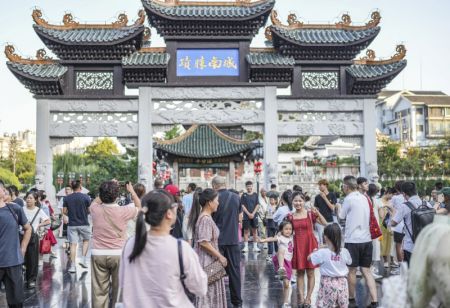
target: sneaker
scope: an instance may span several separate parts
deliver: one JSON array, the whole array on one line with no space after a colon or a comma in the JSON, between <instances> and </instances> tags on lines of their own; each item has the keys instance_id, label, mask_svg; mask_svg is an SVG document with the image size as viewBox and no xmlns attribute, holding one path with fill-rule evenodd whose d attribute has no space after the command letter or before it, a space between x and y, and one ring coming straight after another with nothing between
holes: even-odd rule
<instances>
[{"instance_id":1,"label":"sneaker","mask_svg":"<svg viewBox=\"0 0 450 308\"><path fill-rule=\"evenodd\" d=\"M245 242L244 247L242 250L243 254L244 253L248 252L248 244L246 243Z\"/></svg>"},{"instance_id":2,"label":"sneaker","mask_svg":"<svg viewBox=\"0 0 450 308\"><path fill-rule=\"evenodd\" d=\"M398 268L399 267L399 263L395 261L394 260L391 264L391 267L394 268Z\"/></svg>"},{"instance_id":3,"label":"sneaker","mask_svg":"<svg viewBox=\"0 0 450 308\"><path fill-rule=\"evenodd\" d=\"M268 244L266 243L264 243L263 248L263 249L267 250L265 249L268 249Z\"/></svg>"},{"instance_id":4,"label":"sneaker","mask_svg":"<svg viewBox=\"0 0 450 308\"><path fill-rule=\"evenodd\" d=\"M261 251L255 242L253 249L253 252L260 252Z\"/></svg>"},{"instance_id":5,"label":"sneaker","mask_svg":"<svg viewBox=\"0 0 450 308\"><path fill-rule=\"evenodd\" d=\"M384 268L389 268L389 263L388 262L384 262Z\"/></svg>"},{"instance_id":6,"label":"sneaker","mask_svg":"<svg viewBox=\"0 0 450 308\"><path fill-rule=\"evenodd\" d=\"M372 271L372 275L375 280L379 280L383 278L383 276L375 273L373 272Z\"/></svg>"},{"instance_id":7,"label":"sneaker","mask_svg":"<svg viewBox=\"0 0 450 308\"><path fill-rule=\"evenodd\" d=\"M278 270L279 279L282 280L284 280L286 277L286 271L284 267L280 267Z\"/></svg>"},{"instance_id":8,"label":"sneaker","mask_svg":"<svg viewBox=\"0 0 450 308\"><path fill-rule=\"evenodd\" d=\"M282 308L289 308L292 306L288 303L284 303L282 306Z\"/></svg>"},{"instance_id":9,"label":"sneaker","mask_svg":"<svg viewBox=\"0 0 450 308\"><path fill-rule=\"evenodd\" d=\"M71 265L69 269L68 270L69 273L76 273L76 266L75 265Z\"/></svg>"},{"instance_id":10,"label":"sneaker","mask_svg":"<svg viewBox=\"0 0 450 308\"><path fill-rule=\"evenodd\" d=\"M84 260L80 262L79 261L79 265L84 268L87 269L88 267L88 265L87 265L85 260Z\"/></svg>"},{"instance_id":11,"label":"sneaker","mask_svg":"<svg viewBox=\"0 0 450 308\"><path fill-rule=\"evenodd\" d=\"M362 274L359 268L358 269L356 273L357 278L358 277L362 277Z\"/></svg>"},{"instance_id":12,"label":"sneaker","mask_svg":"<svg viewBox=\"0 0 450 308\"><path fill-rule=\"evenodd\" d=\"M29 281L27 285L28 289L32 289L36 287L36 285L35 281Z\"/></svg>"},{"instance_id":13,"label":"sneaker","mask_svg":"<svg viewBox=\"0 0 450 308\"><path fill-rule=\"evenodd\" d=\"M294 283L295 285L297 281L295 277L292 277L290 283L291 281L292 286Z\"/></svg>"},{"instance_id":14,"label":"sneaker","mask_svg":"<svg viewBox=\"0 0 450 308\"><path fill-rule=\"evenodd\" d=\"M273 256L269 255L266 257L266 261L268 262L272 262L272 257Z\"/></svg>"},{"instance_id":15,"label":"sneaker","mask_svg":"<svg viewBox=\"0 0 450 308\"><path fill-rule=\"evenodd\" d=\"M400 273L400 269L398 268L394 268L396 269L392 269L390 273L390 275L399 275Z\"/></svg>"}]
</instances>

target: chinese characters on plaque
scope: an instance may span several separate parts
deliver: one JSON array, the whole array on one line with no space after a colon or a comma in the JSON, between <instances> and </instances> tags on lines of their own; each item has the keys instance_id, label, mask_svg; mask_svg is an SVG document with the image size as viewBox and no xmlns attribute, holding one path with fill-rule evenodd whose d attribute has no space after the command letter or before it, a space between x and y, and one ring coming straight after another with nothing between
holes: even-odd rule
<instances>
[{"instance_id":1,"label":"chinese characters on plaque","mask_svg":"<svg viewBox=\"0 0 450 308\"><path fill-rule=\"evenodd\" d=\"M177 76L239 76L239 49L177 49Z\"/></svg>"}]
</instances>

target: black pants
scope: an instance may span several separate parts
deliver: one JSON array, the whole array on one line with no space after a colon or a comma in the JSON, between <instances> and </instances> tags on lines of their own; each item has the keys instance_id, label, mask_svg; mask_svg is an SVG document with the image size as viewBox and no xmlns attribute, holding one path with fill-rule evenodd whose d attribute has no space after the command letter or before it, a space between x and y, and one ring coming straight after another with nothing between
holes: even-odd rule
<instances>
[{"instance_id":1,"label":"black pants","mask_svg":"<svg viewBox=\"0 0 450 308\"><path fill-rule=\"evenodd\" d=\"M242 305L241 290L240 264L241 253L239 245L220 245L219 249L222 255L227 259L228 263L226 270L227 274L229 278L229 283L231 302L233 305L238 306Z\"/></svg>"},{"instance_id":2,"label":"black pants","mask_svg":"<svg viewBox=\"0 0 450 308\"><path fill-rule=\"evenodd\" d=\"M404 250L403 249L404 255L404 261L406 261L408 265L408 267L409 267L412 255L412 253L408 251Z\"/></svg>"},{"instance_id":3,"label":"black pants","mask_svg":"<svg viewBox=\"0 0 450 308\"><path fill-rule=\"evenodd\" d=\"M36 243L31 244L30 242L27 248L24 260L24 263L26 267L26 271L25 276L27 283L34 281L36 281L38 272L39 258L39 242L37 239Z\"/></svg>"},{"instance_id":4,"label":"black pants","mask_svg":"<svg viewBox=\"0 0 450 308\"><path fill-rule=\"evenodd\" d=\"M0 268L0 281L2 281L5 286L6 296L8 305L10 308L21 307L23 303L24 299L23 281L22 270L22 265L15 266L3 268Z\"/></svg>"},{"instance_id":5,"label":"black pants","mask_svg":"<svg viewBox=\"0 0 450 308\"><path fill-rule=\"evenodd\" d=\"M269 227L269 222L266 227L267 238L268 237L273 237L276 235L277 231L275 225L270 225ZM268 242L268 254L271 255L277 252L277 242Z\"/></svg>"}]
</instances>

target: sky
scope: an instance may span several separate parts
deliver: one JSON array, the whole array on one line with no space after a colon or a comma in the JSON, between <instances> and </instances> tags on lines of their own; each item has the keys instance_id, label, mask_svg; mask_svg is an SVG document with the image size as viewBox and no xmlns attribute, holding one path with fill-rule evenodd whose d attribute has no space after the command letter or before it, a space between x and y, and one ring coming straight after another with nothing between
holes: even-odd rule
<instances>
[{"instance_id":1,"label":"sky","mask_svg":"<svg viewBox=\"0 0 450 308\"><path fill-rule=\"evenodd\" d=\"M343 13L349 13L354 24L363 24L369 20L371 11L379 10L381 14L381 31L369 48L375 50L377 57L388 58L395 53L395 45L402 43L406 45L408 65L400 75L389 85L387 89L440 90L450 94L449 70L450 66L450 23L449 18L450 0L342 0L277 0L275 6L281 21L285 22L289 13L295 13L301 21L309 23L333 23L340 20ZM6 44L13 44L19 55L34 57L37 49L45 48L49 56L53 55L45 46L33 30L32 10L36 7L41 9L44 18L51 23L60 24L65 13L70 12L77 21L93 23L111 22L116 20L118 13L126 12L130 22L137 18L137 11L142 8L141 2L136 0L25 0L7 1L3 0L0 4L0 40L3 49ZM0 63L1 110L0 115L0 133L30 129L35 130L36 122L36 103L31 94L12 74L6 66L6 56ZM152 47L165 46L163 41L152 28ZM263 27L259 34L254 38L252 46L258 47L264 45Z\"/></svg>"}]
</instances>

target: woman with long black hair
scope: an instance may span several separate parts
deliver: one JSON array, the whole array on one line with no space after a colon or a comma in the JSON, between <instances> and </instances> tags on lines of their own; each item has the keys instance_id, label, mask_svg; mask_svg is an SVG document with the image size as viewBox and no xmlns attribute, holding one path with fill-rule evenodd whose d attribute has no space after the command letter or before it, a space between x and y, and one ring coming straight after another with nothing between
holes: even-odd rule
<instances>
[{"instance_id":1,"label":"woman with long black hair","mask_svg":"<svg viewBox=\"0 0 450 308\"><path fill-rule=\"evenodd\" d=\"M200 297L207 293L207 277L194 251L187 242L176 239L170 235L170 231L176 220L177 210L178 205L167 191L159 189L150 192L141 199L142 209L138 215L136 223L136 235L130 238L123 250L120 271L120 286L122 290L122 301L125 307L194 307L185 292L184 285L188 291ZM151 228L147 232L145 223L150 224ZM180 264L184 269L184 275L182 278ZM181 260L179 259L181 251Z\"/></svg>"},{"instance_id":2,"label":"woman with long black hair","mask_svg":"<svg viewBox=\"0 0 450 308\"><path fill-rule=\"evenodd\" d=\"M227 260L219 251L218 242L219 234L219 230L211 216L216 211L219 204L218 197L218 193L214 190L209 188L202 191L196 191L193 197L193 203L188 224L188 228L193 230L193 234L194 248L199 257L200 263L203 269L217 260L225 267L227 266ZM208 291L205 297L197 297L195 303L196 307L202 307L227 308L227 303L224 279L222 278L213 283L208 286Z\"/></svg>"}]
</instances>

